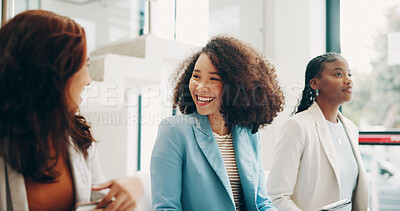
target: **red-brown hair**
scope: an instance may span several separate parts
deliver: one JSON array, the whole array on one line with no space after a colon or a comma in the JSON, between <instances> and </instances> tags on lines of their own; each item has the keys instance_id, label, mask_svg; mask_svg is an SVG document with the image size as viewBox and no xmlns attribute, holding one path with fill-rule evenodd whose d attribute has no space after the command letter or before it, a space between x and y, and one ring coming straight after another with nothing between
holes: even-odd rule
<instances>
[{"instance_id":1,"label":"red-brown hair","mask_svg":"<svg viewBox=\"0 0 400 211\"><path fill-rule=\"evenodd\" d=\"M0 155L16 170L25 176L31 177L40 182L52 182L58 177L58 173L54 168L60 156L67 158L71 138L73 145L87 157L87 150L93 140L89 126L83 117L69 112L67 104L67 88L69 79L85 65L87 47L84 29L72 19L42 10L30 10L19 14L4 25L0 30Z\"/></svg>"}]
</instances>

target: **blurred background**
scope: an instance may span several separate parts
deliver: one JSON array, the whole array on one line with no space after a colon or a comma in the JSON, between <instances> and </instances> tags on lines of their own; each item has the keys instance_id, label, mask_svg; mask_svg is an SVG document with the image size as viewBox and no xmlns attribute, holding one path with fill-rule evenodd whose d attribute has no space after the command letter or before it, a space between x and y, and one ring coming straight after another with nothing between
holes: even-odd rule
<instances>
[{"instance_id":1,"label":"blurred background","mask_svg":"<svg viewBox=\"0 0 400 211\"><path fill-rule=\"evenodd\" d=\"M91 124L98 144L99 154L105 176L110 179L121 176L134 174L138 170L148 172L151 152L161 119L179 113L172 109L171 95L173 90L171 75L181 61L207 42L213 36L219 34L233 35L251 44L266 55L276 67L279 83L286 96L285 110L271 124L262 130L265 171L269 170L279 129L285 120L292 114L303 89L305 67L310 59L323 53L333 51L341 53L348 60L353 76L355 91L353 101L342 106L342 112L359 126L360 134L360 149L371 180L371 210L400 210L400 21L400 0L297 0L138 0L1 0L0 10L2 22L27 9L45 9L70 17L82 25L86 31L91 60L90 71L93 82L82 95L83 100L80 111Z\"/></svg>"}]
</instances>

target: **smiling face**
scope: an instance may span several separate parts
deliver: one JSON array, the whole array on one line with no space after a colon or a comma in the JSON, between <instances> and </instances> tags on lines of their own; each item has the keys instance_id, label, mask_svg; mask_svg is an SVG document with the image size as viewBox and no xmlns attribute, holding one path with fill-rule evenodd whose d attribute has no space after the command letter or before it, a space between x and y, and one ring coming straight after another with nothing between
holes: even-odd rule
<instances>
[{"instance_id":1,"label":"smiling face","mask_svg":"<svg viewBox=\"0 0 400 211\"><path fill-rule=\"evenodd\" d=\"M87 56L85 59L85 63L80 70L73 75L69 80L67 88L68 92L67 93L68 100L67 101L68 105L68 109L74 113L76 113L80 104L82 100L83 99L79 96L85 88L85 87L91 83L91 79L89 74L88 71L89 59Z\"/></svg>"},{"instance_id":2,"label":"smiling face","mask_svg":"<svg viewBox=\"0 0 400 211\"><path fill-rule=\"evenodd\" d=\"M344 103L352 100L353 88L354 85L351 76L350 70L347 61L342 59L338 59L332 62L326 62L323 69L320 73L319 76L310 80L310 84L313 89L319 89L319 96L316 97L317 102L325 102L330 104L339 106Z\"/></svg>"},{"instance_id":3,"label":"smiling face","mask_svg":"<svg viewBox=\"0 0 400 211\"><path fill-rule=\"evenodd\" d=\"M189 88L192 98L195 103L196 107L198 113L202 115L216 115L221 116L220 109L222 102L222 93L223 87L219 73L219 71L215 68L210 59L206 54L201 54L198 59L196 63L193 71L192 76L189 82Z\"/></svg>"}]
</instances>

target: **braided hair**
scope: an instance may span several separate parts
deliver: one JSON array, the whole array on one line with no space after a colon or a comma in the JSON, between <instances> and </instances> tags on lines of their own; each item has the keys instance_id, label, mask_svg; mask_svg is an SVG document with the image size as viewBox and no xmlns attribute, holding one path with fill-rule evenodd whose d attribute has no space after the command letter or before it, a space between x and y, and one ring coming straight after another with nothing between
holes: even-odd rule
<instances>
[{"instance_id":1,"label":"braided hair","mask_svg":"<svg viewBox=\"0 0 400 211\"><path fill-rule=\"evenodd\" d=\"M295 113L298 113L307 109L312 105L316 98L316 90L312 89L310 85L310 80L316 77L320 77L320 73L324 68L324 64L328 62L333 62L337 60L338 59L344 59L340 54L333 52L330 52L323 54L314 58L308 63L305 74L305 86L302 92L302 96L299 104Z\"/></svg>"}]
</instances>

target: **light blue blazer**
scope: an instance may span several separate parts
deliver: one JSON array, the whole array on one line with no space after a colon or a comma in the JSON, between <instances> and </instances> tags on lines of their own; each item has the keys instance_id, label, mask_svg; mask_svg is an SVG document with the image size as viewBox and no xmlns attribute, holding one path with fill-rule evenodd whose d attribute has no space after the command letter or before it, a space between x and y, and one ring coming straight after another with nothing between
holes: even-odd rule
<instances>
[{"instance_id":1,"label":"light blue blazer","mask_svg":"<svg viewBox=\"0 0 400 211\"><path fill-rule=\"evenodd\" d=\"M234 200L227 172L207 116L195 113L166 118L160 123L157 138L153 150L151 160L151 178L153 210L235 210ZM231 130L237 164L247 210L263 210L276 211L271 201L267 195L266 186L262 162L261 144L259 134L251 134L251 129L244 127L235 127Z\"/></svg>"}]
</instances>

